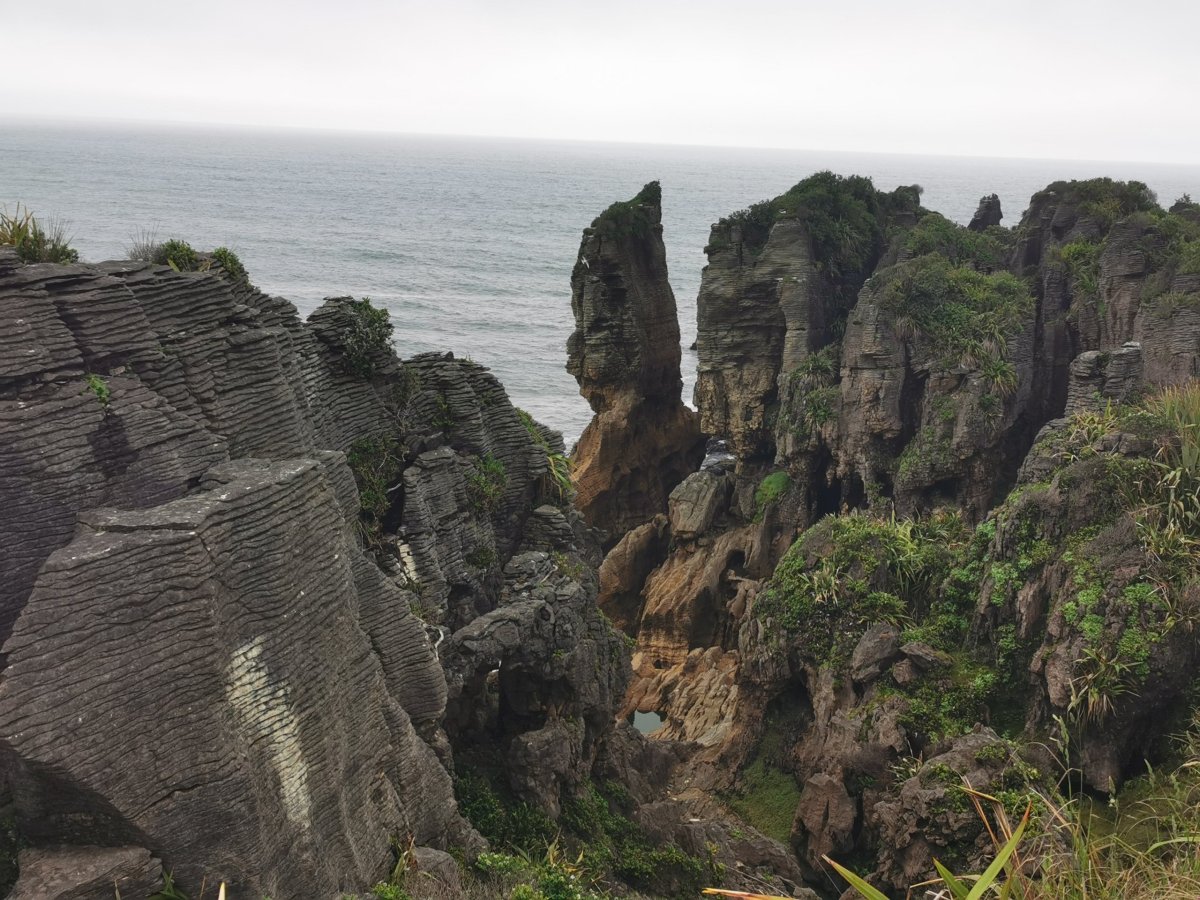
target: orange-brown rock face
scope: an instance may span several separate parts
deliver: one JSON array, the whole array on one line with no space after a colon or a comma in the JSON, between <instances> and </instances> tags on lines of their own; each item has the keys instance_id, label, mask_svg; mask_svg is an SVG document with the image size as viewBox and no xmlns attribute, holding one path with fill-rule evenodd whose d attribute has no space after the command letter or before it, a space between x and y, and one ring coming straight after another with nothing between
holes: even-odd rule
<instances>
[{"instance_id":1,"label":"orange-brown rock face","mask_svg":"<svg viewBox=\"0 0 1200 900\"><path fill-rule=\"evenodd\" d=\"M614 204L585 229L572 278L572 308L577 326L568 343L568 367L596 415L582 435L573 455L573 478L578 494L575 504L590 524L606 532L611 542L666 510L668 493L699 463L703 451L696 414L681 402L680 335L674 294L669 284L662 233L660 189L654 181L630 201Z\"/></svg>"}]
</instances>

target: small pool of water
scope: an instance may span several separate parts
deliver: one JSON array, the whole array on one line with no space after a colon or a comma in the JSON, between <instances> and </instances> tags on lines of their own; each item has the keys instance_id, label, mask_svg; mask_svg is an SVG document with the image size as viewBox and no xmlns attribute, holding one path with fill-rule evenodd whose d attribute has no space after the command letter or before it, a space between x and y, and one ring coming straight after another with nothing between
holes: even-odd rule
<instances>
[{"instance_id":1,"label":"small pool of water","mask_svg":"<svg viewBox=\"0 0 1200 900\"><path fill-rule=\"evenodd\" d=\"M658 730L663 724L663 720L661 716L653 712L645 712L635 711L633 715L632 723L637 730L642 733L648 735Z\"/></svg>"}]
</instances>

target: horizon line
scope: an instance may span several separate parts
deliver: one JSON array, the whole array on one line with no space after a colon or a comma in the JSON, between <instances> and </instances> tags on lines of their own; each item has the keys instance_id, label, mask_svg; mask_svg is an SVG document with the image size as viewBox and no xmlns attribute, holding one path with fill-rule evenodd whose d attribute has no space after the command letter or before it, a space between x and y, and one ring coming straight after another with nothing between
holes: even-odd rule
<instances>
[{"instance_id":1,"label":"horizon line","mask_svg":"<svg viewBox=\"0 0 1200 900\"><path fill-rule=\"evenodd\" d=\"M271 125L201 120L127 118L108 116L90 116L10 115L0 112L0 122L68 126L94 126L159 128L165 130L207 129L262 133L287 133L330 136L355 136L526 142L550 144L579 144L633 147L673 147L706 150L736 150L787 153L896 156L901 157L1061 163L1111 164L1200 168L1195 162L1101 158L1032 156L1012 155L1008 156L971 153L944 153L890 150L843 149L715 143L711 144L676 141L643 141L448 132L427 132L289 124Z\"/></svg>"}]
</instances>

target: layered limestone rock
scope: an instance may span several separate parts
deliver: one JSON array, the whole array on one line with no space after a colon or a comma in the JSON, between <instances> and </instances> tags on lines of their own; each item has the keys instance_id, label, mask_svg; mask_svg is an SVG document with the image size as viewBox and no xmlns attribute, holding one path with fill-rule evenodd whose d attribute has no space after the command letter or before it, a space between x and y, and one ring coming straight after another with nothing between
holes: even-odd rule
<instances>
[{"instance_id":1,"label":"layered limestone rock","mask_svg":"<svg viewBox=\"0 0 1200 900\"><path fill-rule=\"evenodd\" d=\"M597 562L591 536L562 505L547 475L549 454L562 439L522 419L487 370L449 355L427 355L402 364L381 339L366 348L356 338L387 315L349 297L330 300L303 324L292 307L218 271L186 273L140 263L29 267L0 251L0 498L6 507L0 600L6 666L0 677L0 747L20 833L35 845L17 895L80 891L100 877L137 891L165 868L185 890L222 880L249 896L330 896L380 880L392 866L392 839L473 852L484 844L456 809L447 726L466 741L462 720L492 707L477 685L504 663L501 697L524 711L505 722L509 761L528 794L557 802L559 785L579 782L609 729L629 665L623 644L594 609L595 585L574 581L549 600L510 602L504 567L527 541L573 570ZM530 770L529 749L545 741L550 710L588 722L561 772ZM503 645L495 659L475 643L502 604L533 631L552 621L545 659L507 644L508 625L496 625ZM563 651L576 676L538 667ZM556 694L567 684L578 702Z\"/></svg>"},{"instance_id":2,"label":"layered limestone rock","mask_svg":"<svg viewBox=\"0 0 1200 900\"><path fill-rule=\"evenodd\" d=\"M572 477L577 490L576 505L587 521L609 535L609 544L666 509L668 494L699 462L703 452L695 414L681 401L680 336L675 299L668 280L661 222L661 193L657 182L652 182L630 201L614 204L585 229L572 279L572 306L576 327L568 343L568 367L595 413L574 450Z\"/></svg>"}]
</instances>

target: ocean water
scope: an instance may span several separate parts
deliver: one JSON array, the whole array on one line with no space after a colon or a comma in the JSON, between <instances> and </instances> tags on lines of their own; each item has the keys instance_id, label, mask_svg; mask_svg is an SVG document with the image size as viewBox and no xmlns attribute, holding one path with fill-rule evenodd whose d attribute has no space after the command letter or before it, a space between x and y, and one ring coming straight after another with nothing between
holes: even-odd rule
<instances>
[{"instance_id":1,"label":"ocean water","mask_svg":"<svg viewBox=\"0 0 1200 900\"><path fill-rule=\"evenodd\" d=\"M881 190L914 183L924 186L923 204L961 222L968 221L981 194L999 193L1008 225L1016 223L1031 194L1053 180L1102 176L1146 181L1165 205L1186 191L1200 198L1200 168L1151 164L968 158L384 135L0 122L0 204L24 203L41 217L64 219L84 260L122 258L139 232L185 239L201 250L223 245L236 249L258 287L292 300L305 316L330 295L368 296L390 309L399 354L448 349L491 367L517 403L573 441L591 416L565 368L565 343L572 328L569 279L582 229L611 202L630 198L650 179L663 183L664 233L685 348L694 340L696 298L710 224L728 213L782 192L815 170L870 175ZM694 382L695 354L684 350L685 398Z\"/></svg>"}]
</instances>

